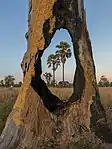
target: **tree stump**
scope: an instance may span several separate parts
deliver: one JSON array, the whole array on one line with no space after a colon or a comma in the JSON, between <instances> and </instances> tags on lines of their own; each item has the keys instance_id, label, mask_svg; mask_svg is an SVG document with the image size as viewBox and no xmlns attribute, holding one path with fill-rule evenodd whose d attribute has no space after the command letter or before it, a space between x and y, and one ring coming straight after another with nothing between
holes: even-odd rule
<instances>
[{"instance_id":1,"label":"tree stump","mask_svg":"<svg viewBox=\"0 0 112 149\"><path fill-rule=\"evenodd\" d=\"M94 60L93 59L91 43L88 32L86 24L86 13L84 7L83 0L30 0L29 6L28 25L29 28L28 33L28 42L27 51L24 58L21 66L23 70L24 76L24 82L21 88L16 102L7 120L6 125L0 138L0 149L47 149L54 148L61 149L70 148L71 142L76 141L84 134L88 134L94 131L97 136L101 139L107 142L112 142L112 133L109 129L106 121L106 117L104 109L101 103L96 81ZM62 101L57 97L52 94L47 87L45 83L41 78L42 71L41 66L41 58L44 52L49 45L56 31L61 28L66 29L69 33L72 39L74 54L76 61L76 69L73 86L74 90L72 95L66 103Z\"/></svg>"}]
</instances>

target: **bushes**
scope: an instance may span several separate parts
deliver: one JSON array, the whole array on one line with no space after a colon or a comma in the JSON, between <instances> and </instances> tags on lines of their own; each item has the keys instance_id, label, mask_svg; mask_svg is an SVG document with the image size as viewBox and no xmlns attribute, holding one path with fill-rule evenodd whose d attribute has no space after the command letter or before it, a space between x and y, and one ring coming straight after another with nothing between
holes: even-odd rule
<instances>
[{"instance_id":1,"label":"bushes","mask_svg":"<svg viewBox=\"0 0 112 149\"><path fill-rule=\"evenodd\" d=\"M63 84L63 81L60 81L57 86L57 87L61 87L68 88L72 87L72 84L67 81L66 80Z\"/></svg>"}]
</instances>

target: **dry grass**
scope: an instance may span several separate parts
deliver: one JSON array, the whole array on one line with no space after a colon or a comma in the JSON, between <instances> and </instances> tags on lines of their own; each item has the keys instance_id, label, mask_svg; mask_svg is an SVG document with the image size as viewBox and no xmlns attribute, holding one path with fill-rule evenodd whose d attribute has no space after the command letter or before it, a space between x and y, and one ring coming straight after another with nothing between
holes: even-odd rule
<instances>
[{"instance_id":1,"label":"dry grass","mask_svg":"<svg viewBox=\"0 0 112 149\"><path fill-rule=\"evenodd\" d=\"M73 89L74 88L52 88L54 87L50 88L51 92L62 100L66 100L70 98L69 97L72 95Z\"/></svg>"},{"instance_id":2,"label":"dry grass","mask_svg":"<svg viewBox=\"0 0 112 149\"><path fill-rule=\"evenodd\" d=\"M0 88L0 133L1 133L4 127L6 120L8 116L11 111L17 97L18 91L17 89L9 90L11 89L4 88Z\"/></svg>"},{"instance_id":3,"label":"dry grass","mask_svg":"<svg viewBox=\"0 0 112 149\"><path fill-rule=\"evenodd\" d=\"M98 89L100 90L100 95L102 104L104 107L106 112L107 118L108 123L112 130L112 87L107 87L109 88L102 88Z\"/></svg>"}]
</instances>

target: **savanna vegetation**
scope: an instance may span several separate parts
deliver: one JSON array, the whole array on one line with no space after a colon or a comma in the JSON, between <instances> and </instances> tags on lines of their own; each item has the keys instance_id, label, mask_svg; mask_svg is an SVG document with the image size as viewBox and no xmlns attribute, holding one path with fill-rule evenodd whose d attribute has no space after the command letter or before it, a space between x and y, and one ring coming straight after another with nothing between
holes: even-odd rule
<instances>
[{"instance_id":1,"label":"savanna vegetation","mask_svg":"<svg viewBox=\"0 0 112 149\"><path fill-rule=\"evenodd\" d=\"M67 80L65 80L65 67L68 58L71 58L72 54L70 46L67 42L66 42L63 41L58 44L60 45L56 45L56 49L58 49L54 54L50 54L47 59L47 67L52 69L52 73L50 72L46 72L42 74L46 83L53 94L54 94L62 100L68 100L72 93L72 83L71 83ZM21 87L22 83L21 81L17 83L15 83L15 77L12 75L7 75L9 76L5 76L3 80L0 81L0 135L5 125L6 121L7 118L12 109L13 106L17 98L17 96L19 91L19 87ZM112 82L108 82L110 81L103 75L98 83L101 99L101 101L105 109L107 117L107 121L110 127L112 128L112 88ZM95 142L96 138L89 138L88 136L88 140L84 140L83 137L81 141L76 144L72 143L74 144L70 145L74 147L70 149L100 149L101 145L102 142ZM56 73L56 72L59 67L61 67L63 72L61 78L62 78L57 84ZM26 34L26 39L28 36L28 34ZM105 144L102 145L105 146Z\"/></svg>"},{"instance_id":2,"label":"savanna vegetation","mask_svg":"<svg viewBox=\"0 0 112 149\"><path fill-rule=\"evenodd\" d=\"M57 46L56 44L56 52L51 54L48 56L46 64L47 64L47 67L52 69L52 72L43 72L43 75L42 73L44 80L45 80L47 85L51 87L62 87L66 88L65 87L69 88L69 87L71 88L72 87L72 83L67 80L65 80L65 66L67 62L67 58L68 59L72 57L71 47L69 43L65 41L61 41ZM18 83L15 83L15 77L12 75L7 75L9 76L5 76L3 80L0 80L0 87L21 87L22 83L20 80ZM101 87L112 87L112 81L111 83L105 75L102 75L98 83L98 86ZM62 69L62 74L60 82L59 79L57 82L56 76L56 72L59 68L60 66ZM28 31L25 35L25 38L28 39Z\"/></svg>"},{"instance_id":3,"label":"savanna vegetation","mask_svg":"<svg viewBox=\"0 0 112 149\"><path fill-rule=\"evenodd\" d=\"M47 64L48 68L52 68L52 75L50 72L46 72L42 75L44 76L47 83L47 85L55 87L57 86L58 87L71 87L71 83L70 82L65 80L65 65L67 61L68 58L71 58L72 54L69 43L64 41L61 41L57 46L56 44L56 49L58 49L54 54L50 54L47 59ZM56 73L57 69L61 66L62 68L62 80L57 83L56 77ZM51 79L52 77L52 81Z\"/></svg>"},{"instance_id":4,"label":"savanna vegetation","mask_svg":"<svg viewBox=\"0 0 112 149\"><path fill-rule=\"evenodd\" d=\"M3 80L0 80L0 87L21 87L22 83L20 80L18 83L15 83L15 77L12 75L7 75L9 76L5 76Z\"/></svg>"}]
</instances>

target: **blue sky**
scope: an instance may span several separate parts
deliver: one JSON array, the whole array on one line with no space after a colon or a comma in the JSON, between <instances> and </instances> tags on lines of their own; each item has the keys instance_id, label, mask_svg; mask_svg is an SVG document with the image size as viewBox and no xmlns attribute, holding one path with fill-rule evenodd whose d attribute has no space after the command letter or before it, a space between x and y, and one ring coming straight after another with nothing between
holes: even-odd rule
<instances>
[{"instance_id":1,"label":"blue sky","mask_svg":"<svg viewBox=\"0 0 112 149\"><path fill-rule=\"evenodd\" d=\"M28 4L28 0L21 0L17 1L13 0L8 1L6 0L0 0L0 54L0 79L9 74L13 74L16 78L16 80L18 80L22 79L22 73L20 67L20 63L24 54L26 50L26 41L24 37L25 33L27 30L27 22ZM102 75L106 75L108 78L112 80L112 71L111 67L112 63L112 49L111 51L112 43L112 16L111 18L112 10L112 1L110 0L86 0L85 2L85 6L87 13L87 22L91 40L93 48L93 52L97 71L97 74L98 78ZM66 30L59 30L61 31L57 31L50 45L46 50L43 56L43 71L47 71L51 72L51 69L48 69L44 64L45 63L46 63L47 56L52 53L55 53L56 50L55 45L60 43L58 42L63 41L67 41L71 44L71 48L72 50L72 45L70 36ZM75 70L75 61L72 62L73 58L73 57L70 59L68 59L65 68L65 76L66 80L68 80L72 81L74 72ZM61 81L61 72L62 74L61 67L60 67L56 74L57 79Z\"/></svg>"}]
</instances>

